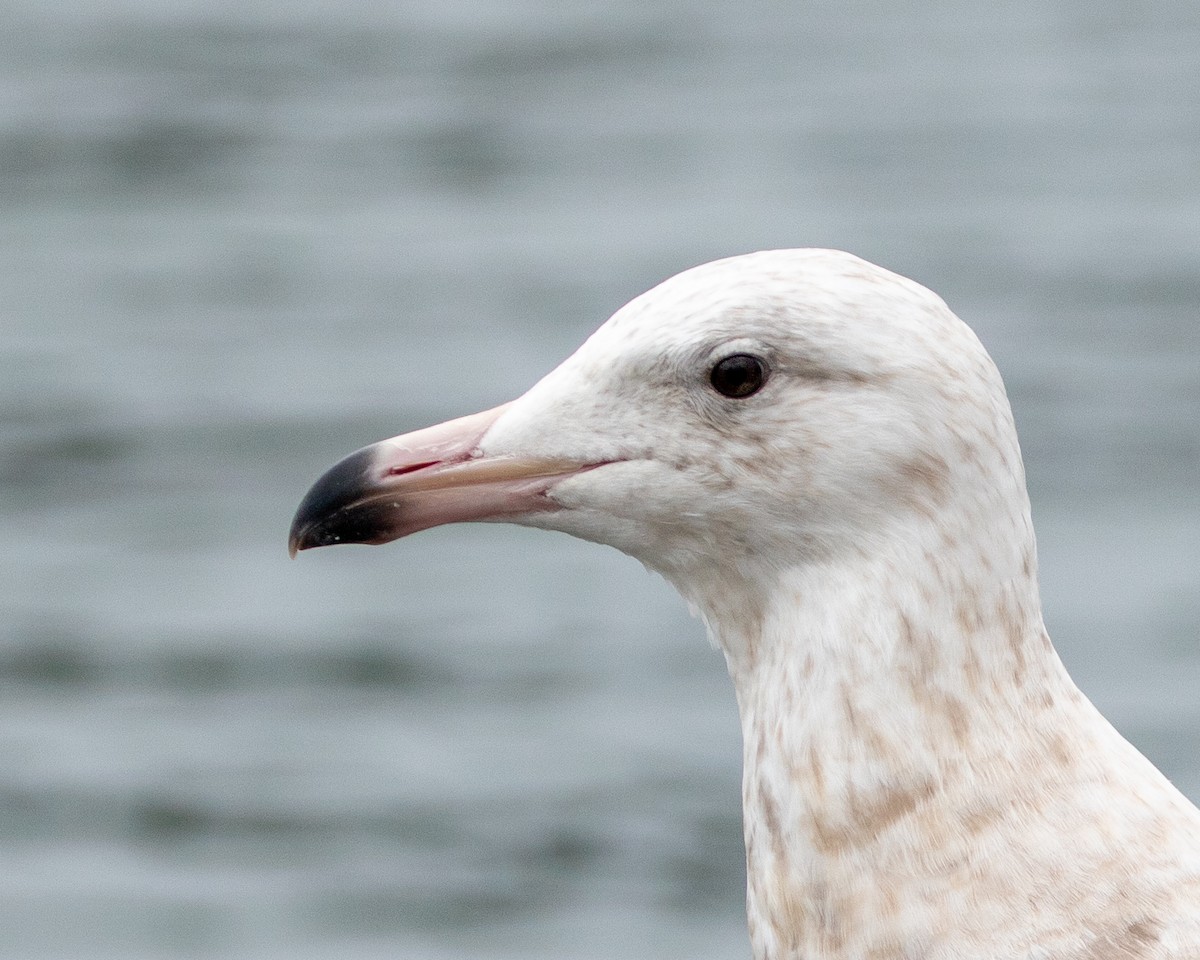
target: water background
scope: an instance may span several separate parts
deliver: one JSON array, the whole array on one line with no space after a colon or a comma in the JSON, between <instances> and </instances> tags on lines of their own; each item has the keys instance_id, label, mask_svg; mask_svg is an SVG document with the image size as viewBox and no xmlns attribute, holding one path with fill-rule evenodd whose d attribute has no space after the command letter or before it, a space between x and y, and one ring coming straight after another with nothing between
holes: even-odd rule
<instances>
[{"instance_id":1,"label":"water background","mask_svg":"<svg viewBox=\"0 0 1200 960\"><path fill-rule=\"evenodd\" d=\"M772 246L841 246L928 284L976 328L1006 375L1026 453L1051 634L1085 691L1194 799L1200 792L1200 9L1192 0L1025 0L991 6L947 3L482 2L7 0L0 50L0 957L36 960L171 958L556 958L745 958L737 716L722 661L667 586L612 550L500 525L451 527L383 548L318 551L289 563L283 546L290 515L310 481L335 458L369 441L506 400L522 392L625 300L678 269L719 256Z\"/></svg>"}]
</instances>

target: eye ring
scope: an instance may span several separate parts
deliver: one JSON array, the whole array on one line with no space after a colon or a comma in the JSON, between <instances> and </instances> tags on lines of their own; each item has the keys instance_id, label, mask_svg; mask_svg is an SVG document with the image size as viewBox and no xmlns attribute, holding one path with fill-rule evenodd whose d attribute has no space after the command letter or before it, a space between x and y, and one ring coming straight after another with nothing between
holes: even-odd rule
<instances>
[{"instance_id":1,"label":"eye ring","mask_svg":"<svg viewBox=\"0 0 1200 960\"><path fill-rule=\"evenodd\" d=\"M751 354L737 353L723 358L715 363L710 372L710 383L717 392L726 397L733 399L744 399L756 393L766 384L769 374L769 370L764 360Z\"/></svg>"}]
</instances>

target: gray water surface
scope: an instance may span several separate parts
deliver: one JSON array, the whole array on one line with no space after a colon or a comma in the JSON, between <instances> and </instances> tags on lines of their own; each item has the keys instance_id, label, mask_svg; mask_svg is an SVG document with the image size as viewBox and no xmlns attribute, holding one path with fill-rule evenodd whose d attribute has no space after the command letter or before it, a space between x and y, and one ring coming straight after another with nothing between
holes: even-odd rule
<instances>
[{"instance_id":1,"label":"gray water surface","mask_svg":"<svg viewBox=\"0 0 1200 960\"><path fill-rule=\"evenodd\" d=\"M717 256L774 246L842 246L928 284L977 329L1006 375L1026 453L1051 634L1085 691L1193 798L1200 789L1200 7L1191 1L959 4L487 3L28 1L8 3L0 43L0 290L0 956L15 958L340 958L745 958L737 716L722 662L669 588L618 553L553 535L489 525L436 530L385 548L320 551L289 563L284 548L289 517L308 484L335 458L370 441L512 398L550 369L621 303L672 272Z\"/></svg>"}]
</instances>

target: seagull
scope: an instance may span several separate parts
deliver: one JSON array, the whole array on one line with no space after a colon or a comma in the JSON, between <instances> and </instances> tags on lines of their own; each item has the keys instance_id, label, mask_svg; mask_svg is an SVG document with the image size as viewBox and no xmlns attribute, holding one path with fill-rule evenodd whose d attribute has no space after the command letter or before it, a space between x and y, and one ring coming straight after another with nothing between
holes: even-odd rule
<instances>
[{"instance_id":1,"label":"seagull","mask_svg":"<svg viewBox=\"0 0 1200 960\"><path fill-rule=\"evenodd\" d=\"M1069 678L1042 624L1034 535L1020 449L1002 379L976 335L930 290L845 252L798 248L726 258L681 272L622 307L570 357L518 399L496 408L374 444L348 456L317 480L298 508L290 535L290 552L334 544L386 542L451 521L504 521L563 532L618 548L667 578L699 616L727 661L741 720L748 927L754 960L1179 960L1200 958L1200 811L1109 724Z\"/></svg>"}]
</instances>

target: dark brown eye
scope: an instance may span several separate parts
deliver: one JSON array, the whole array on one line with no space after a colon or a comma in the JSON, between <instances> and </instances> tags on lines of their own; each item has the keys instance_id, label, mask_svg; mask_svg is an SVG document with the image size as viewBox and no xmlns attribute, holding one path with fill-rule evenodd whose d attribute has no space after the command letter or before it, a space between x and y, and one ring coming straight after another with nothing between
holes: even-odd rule
<instances>
[{"instance_id":1,"label":"dark brown eye","mask_svg":"<svg viewBox=\"0 0 1200 960\"><path fill-rule=\"evenodd\" d=\"M714 389L724 396L737 399L748 397L757 392L766 382L768 375L766 364L760 358L747 354L735 354L719 360L713 367L710 376L710 381Z\"/></svg>"}]
</instances>

